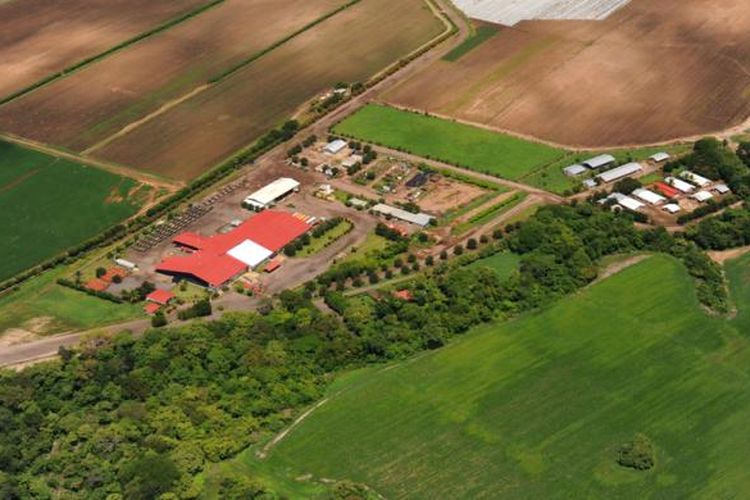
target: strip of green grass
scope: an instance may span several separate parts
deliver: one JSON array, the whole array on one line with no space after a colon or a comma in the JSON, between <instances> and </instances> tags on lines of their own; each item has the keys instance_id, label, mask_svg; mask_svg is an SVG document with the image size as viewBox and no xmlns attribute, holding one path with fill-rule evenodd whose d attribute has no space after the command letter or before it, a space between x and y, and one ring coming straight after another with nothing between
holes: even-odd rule
<instances>
[{"instance_id":1,"label":"strip of green grass","mask_svg":"<svg viewBox=\"0 0 750 500\"><path fill-rule=\"evenodd\" d=\"M343 121L334 128L335 133L408 152L430 159L435 159L473 170L510 179L517 179L560 158L566 152L545 145L524 140L472 126L380 105L368 105Z\"/></svg>"},{"instance_id":2,"label":"strip of green grass","mask_svg":"<svg viewBox=\"0 0 750 500\"><path fill-rule=\"evenodd\" d=\"M512 322L484 326L451 346L385 370L365 370L347 379L330 398L272 450L267 463L283 476L346 479L367 483L386 498L697 498L742 497L750 486L750 472L745 465L750 438L750 390L750 340L725 320L704 315L696 299L693 281L677 261L657 255L543 311ZM656 467L644 473L617 466L617 448L640 432L648 436L656 448ZM249 470L257 459L244 455Z\"/></svg>"},{"instance_id":3,"label":"strip of green grass","mask_svg":"<svg viewBox=\"0 0 750 500\"><path fill-rule=\"evenodd\" d=\"M512 196L490 207L476 215L470 218L466 221L454 227L453 234L460 235L473 228L489 222L503 213L509 210L521 202L526 198L527 193L523 192L518 192Z\"/></svg>"},{"instance_id":4,"label":"strip of green grass","mask_svg":"<svg viewBox=\"0 0 750 500\"><path fill-rule=\"evenodd\" d=\"M458 46L445 55L442 59L451 62L455 62L468 53L494 36L500 31L499 27L491 25L482 25L476 29L475 33L473 34Z\"/></svg>"},{"instance_id":5,"label":"strip of green grass","mask_svg":"<svg viewBox=\"0 0 750 500\"><path fill-rule=\"evenodd\" d=\"M305 257L313 255L322 250L349 232L353 226L351 222L347 220L343 220L333 228L318 238L312 238L311 243L303 248L297 255L299 257Z\"/></svg>"},{"instance_id":6,"label":"strip of green grass","mask_svg":"<svg viewBox=\"0 0 750 500\"><path fill-rule=\"evenodd\" d=\"M70 247L77 245L134 214L141 206L142 196L129 196L139 185L136 181L12 144L0 140L0 232L3 236L3 242L0 246L0 281L58 254ZM141 187L140 194L145 194L145 188Z\"/></svg>"}]
</instances>

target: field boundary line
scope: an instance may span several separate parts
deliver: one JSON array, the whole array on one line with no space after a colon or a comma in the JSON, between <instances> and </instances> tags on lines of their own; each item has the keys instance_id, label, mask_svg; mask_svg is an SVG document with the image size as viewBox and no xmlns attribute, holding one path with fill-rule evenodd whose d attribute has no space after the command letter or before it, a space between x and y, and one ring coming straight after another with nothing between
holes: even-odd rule
<instances>
[{"instance_id":1,"label":"field boundary line","mask_svg":"<svg viewBox=\"0 0 750 500\"><path fill-rule=\"evenodd\" d=\"M0 107L37 90L75 73L139 42L148 39L197 16L225 2L225 0L212 0L211 2L199 6L192 10L174 17L151 29L136 35L104 51L84 59L55 73L47 76L28 86L10 94L0 99Z\"/></svg>"},{"instance_id":2,"label":"field boundary line","mask_svg":"<svg viewBox=\"0 0 750 500\"><path fill-rule=\"evenodd\" d=\"M195 88L188 93L164 104L159 108L141 118L126 125L118 131L88 148L81 153L82 156L87 156L104 147L119 138L124 136L155 118L186 101L210 88L211 84L204 84Z\"/></svg>"},{"instance_id":3,"label":"field boundary line","mask_svg":"<svg viewBox=\"0 0 750 500\"><path fill-rule=\"evenodd\" d=\"M164 188L172 192L182 187L182 183L172 180L162 178L153 174L141 171L128 167L83 156L28 139L5 133L0 133L0 139L17 145L41 152L57 158L61 158L83 164L83 165L102 170L121 176L126 177L157 188Z\"/></svg>"},{"instance_id":4,"label":"field boundary line","mask_svg":"<svg viewBox=\"0 0 750 500\"><path fill-rule=\"evenodd\" d=\"M149 122L179 105L218 85L250 65L320 24L353 6L361 2L363 0L352 0L344 4L314 20L299 29L255 53L239 63L208 79L205 83L178 97L166 103L156 110L126 125L116 132L100 141L82 152L83 155L90 155Z\"/></svg>"}]
</instances>

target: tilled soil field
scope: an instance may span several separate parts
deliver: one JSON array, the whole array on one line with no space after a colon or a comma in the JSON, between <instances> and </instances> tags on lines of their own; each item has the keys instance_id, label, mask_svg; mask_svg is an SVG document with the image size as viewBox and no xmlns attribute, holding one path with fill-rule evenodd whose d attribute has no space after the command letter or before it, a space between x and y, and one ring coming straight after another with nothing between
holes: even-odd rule
<instances>
[{"instance_id":1,"label":"tilled soil field","mask_svg":"<svg viewBox=\"0 0 750 500\"><path fill-rule=\"evenodd\" d=\"M18 0L7 2L0 1L0 98L26 87L48 75L62 70L75 63L104 51L124 41L203 4L209 0Z\"/></svg>"},{"instance_id":2,"label":"tilled soil field","mask_svg":"<svg viewBox=\"0 0 750 500\"><path fill-rule=\"evenodd\" d=\"M513 28L503 28L501 33L454 62L441 61L386 94L384 99L395 104L479 123L562 144L581 147L622 146L663 141L723 130L740 123L750 115L750 10L743 0L635 0L603 21L524 21Z\"/></svg>"}]
</instances>

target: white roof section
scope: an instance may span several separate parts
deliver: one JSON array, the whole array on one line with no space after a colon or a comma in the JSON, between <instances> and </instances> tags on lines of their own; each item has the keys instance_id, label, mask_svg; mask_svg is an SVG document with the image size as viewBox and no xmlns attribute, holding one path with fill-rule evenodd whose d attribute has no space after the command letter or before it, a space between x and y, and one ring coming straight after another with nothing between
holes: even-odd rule
<instances>
[{"instance_id":1,"label":"white roof section","mask_svg":"<svg viewBox=\"0 0 750 500\"><path fill-rule=\"evenodd\" d=\"M615 200L619 205L623 207L631 210L636 211L645 206L644 204L639 201L635 199L620 193L612 193L607 197L603 199L598 203L602 204L609 200Z\"/></svg>"},{"instance_id":2,"label":"white roof section","mask_svg":"<svg viewBox=\"0 0 750 500\"><path fill-rule=\"evenodd\" d=\"M345 159L342 163L342 166L346 168L352 167L358 163L362 163L363 159L363 157L359 155L354 154Z\"/></svg>"},{"instance_id":3,"label":"white roof section","mask_svg":"<svg viewBox=\"0 0 750 500\"><path fill-rule=\"evenodd\" d=\"M712 183L711 180L694 173L686 170L679 175L684 179L700 187L705 187Z\"/></svg>"},{"instance_id":4,"label":"white roof section","mask_svg":"<svg viewBox=\"0 0 750 500\"><path fill-rule=\"evenodd\" d=\"M678 204L672 203L663 206L663 209L668 212L672 214L673 214L677 213L681 211L681 207Z\"/></svg>"},{"instance_id":5,"label":"white roof section","mask_svg":"<svg viewBox=\"0 0 750 500\"><path fill-rule=\"evenodd\" d=\"M586 179L583 181L583 185L588 188L593 188L597 186L597 183L595 179Z\"/></svg>"},{"instance_id":6,"label":"white roof section","mask_svg":"<svg viewBox=\"0 0 750 500\"><path fill-rule=\"evenodd\" d=\"M606 183L610 182L632 175L641 171L643 167L638 163L632 162L599 174L597 177L601 180Z\"/></svg>"},{"instance_id":7,"label":"white roof section","mask_svg":"<svg viewBox=\"0 0 750 500\"><path fill-rule=\"evenodd\" d=\"M666 198L650 190L641 188L642 189L637 189L632 192L633 196L647 203L654 205L658 205L664 203L666 200Z\"/></svg>"},{"instance_id":8,"label":"white roof section","mask_svg":"<svg viewBox=\"0 0 750 500\"><path fill-rule=\"evenodd\" d=\"M248 196L245 200L246 204L264 208L285 195L300 188L300 183L292 178L280 178Z\"/></svg>"},{"instance_id":9,"label":"white roof section","mask_svg":"<svg viewBox=\"0 0 750 500\"><path fill-rule=\"evenodd\" d=\"M669 160L671 157L671 155L665 152L659 152L649 157L649 159L657 163L660 163Z\"/></svg>"},{"instance_id":10,"label":"white roof section","mask_svg":"<svg viewBox=\"0 0 750 500\"><path fill-rule=\"evenodd\" d=\"M273 252L250 240L245 240L227 252L228 255L237 260L243 263L249 267L254 268L272 256Z\"/></svg>"},{"instance_id":11,"label":"white roof section","mask_svg":"<svg viewBox=\"0 0 750 500\"><path fill-rule=\"evenodd\" d=\"M718 192L720 194L725 194L730 192L731 191L729 187L725 184L718 184L714 186L714 190Z\"/></svg>"},{"instance_id":12,"label":"white roof section","mask_svg":"<svg viewBox=\"0 0 750 500\"><path fill-rule=\"evenodd\" d=\"M583 174L588 170L582 165L578 164L574 164L564 168L563 171L566 176L574 177Z\"/></svg>"},{"instance_id":13,"label":"white roof section","mask_svg":"<svg viewBox=\"0 0 750 500\"><path fill-rule=\"evenodd\" d=\"M620 8L628 4L630 0L453 0L454 4L469 17L509 26L513 26L524 20L599 20L604 19Z\"/></svg>"},{"instance_id":14,"label":"white roof section","mask_svg":"<svg viewBox=\"0 0 750 500\"><path fill-rule=\"evenodd\" d=\"M337 139L325 145L324 152L331 154L336 154L340 152L347 147L348 143L341 139Z\"/></svg>"},{"instance_id":15,"label":"white roof section","mask_svg":"<svg viewBox=\"0 0 750 500\"><path fill-rule=\"evenodd\" d=\"M383 204L378 204L371 208L375 212L384 215L390 215L395 218L424 227L428 225L433 218L432 216L422 213L415 214L399 208Z\"/></svg>"},{"instance_id":16,"label":"white roof section","mask_svg":"<svg viewBox=\"0 0 750 500\"><path fill-rule=\"evenodd\" d=\"M713 196L710 192L703 190L702 190L691 196L695 199L700 202L704 202L709 200L713 198Z\"/></svg>"},{"instance_id":17,"label":"white roof section","mask_svg":"<svg viewBox=\"0 0 750 500\"><path fill-rule=\"evenodd\" d=\"M615 162L616 160L612 155L606 154L601 155L597 156L583 162L582 161L582 165L591 169L598 169L609 165Z\"/></svg>"},{"instance_id":18,"label":"white roof section","mask_svg":"<svg viewBox=\"0 0 750 500\"><path fill-rule=\"evenodd\" d=\"M695 190L695 186L686 182L681 180L674 177L666 177L665 182L673 187L679 191L686 193L690 193Z\"/></svg>"}]
</instances>

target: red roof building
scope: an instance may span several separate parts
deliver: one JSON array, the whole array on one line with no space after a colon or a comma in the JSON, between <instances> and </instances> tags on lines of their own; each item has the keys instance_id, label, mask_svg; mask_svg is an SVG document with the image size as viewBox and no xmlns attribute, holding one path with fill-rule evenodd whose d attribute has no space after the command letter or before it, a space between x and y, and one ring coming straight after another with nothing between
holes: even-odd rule
<instances>
[{"instance_id":1,"label":"red roof building","mask_svg":"<svg viewBox=\"0 0 750 500\"><path fill-rule=\"evenodd\" d=\"M162 306L156 303L152 302L149 302L144 305L144 310L147 314L152 315L159 311L160 310Z\"/></svg>"},{"instance_id":2,"label":"red roof building","mask_svg":"<svg viewBox=\"0 0 750 500\"><path fill-rule=\"evenodd\" d=\"M413 300L413 297L411 293L408 289L404 289L404 290L397 291L393 293L394 297L409 302Z\"/></svg>"},{"instance_id":3,"label":"red roof building","mask_svg":"<svg viewBox=\"0 0 750 500\"><path fill-rule=\"evenodd\" d=\"M654 186L666 196L669 198L674 198L681 193L675 188L665 183L661 182L657 182Z\"/></svg>"},{"instance_id":4,"label":"red roof building","mask_svg":"<svg viewBox=\"0 0 750 500\"><path fill-rule=\"evenodd\" d=\"M158 289L146 296L146 300L160 305L167 305L175 297L173 293L169 291L165 290Z\"/></svg>"},{"instance_id":5,"label":"red roof building","mask_svg":"<svg viewBox=\"0 0 750 500\"><path fill-rule=\"evenodd\" d=\"M271 273L275 271L279 268L281 267L281 263L277 260L271 260L265 268L265 272L267 273Z\"/></svg>"},{"instance_id":6,"label":"red roof building","mask_svg":"<svg viewBox=\"0 0 750 500\"><path fill-rule=\"evenodd\" d=\"M206 237L193 233L182 233L173 240L176 244L195 250L193 254L167 258L157 266L157 271L167 274L189 276L213 288L218 288L248 270L248 265L228 254L232 250L248 240L274 254L286 245L308 231L311 227L307 222L286 212L266 210L250 218L228 233Z\"/></svg>"},{"instance_id":7,"label":"red roof building","mask_svg":"<svg viewBox=\"0 0 750 500\"><path fill-rule=\"evenodd\" d=\"M110 283L99 278L95 278L86 283L85 287L91 290L99 292L103 292L109 287Z\"/></svg>"}]
</instances>

